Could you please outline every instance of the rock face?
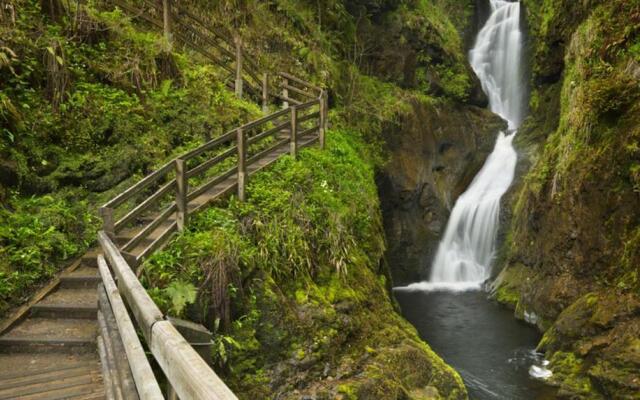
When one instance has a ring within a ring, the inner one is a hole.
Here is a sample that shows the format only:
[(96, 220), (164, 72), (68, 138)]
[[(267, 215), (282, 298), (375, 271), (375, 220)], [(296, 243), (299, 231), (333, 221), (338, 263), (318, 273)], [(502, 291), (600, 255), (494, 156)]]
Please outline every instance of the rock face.
[(511, 217), (499, 267), (503, 268), (494, 285), (496, 299), (515, 307), (517, 316), (535, 322), (545, 335), (539, 346), (546, 354), (553, 372), (552, 382), (559, 386), (559, 394), (574, 398), (637, 398), (640, 391), (639, 323), (640, 279), (640, 212), (637, 206), (640, 199), (640, 83), (638, 71), (640, 63), (640, 4), (636, 1), (557, 1), (524, 0), (531, 38), (531, 59), (532, 79), (531, 116), (522, 127), (516, 144), (529, 170), (514, 188), (510, 200)]
[(440, 238), (444, 232), (449, 213), (457, 198), (469, 184), (492, 149), (498, 132), (506, 127), (504, 121), (488, 111), (477, 107), (446, 104), (428, 104), (415, 100), (412, 104), (413, 111), (403, 118), (398, 126), (387, 130), (385, 137), (390, 160), (378, 175), (378, 182), (389, 249), (387, 255), (395, 284), (404, 284), (426, 278)]

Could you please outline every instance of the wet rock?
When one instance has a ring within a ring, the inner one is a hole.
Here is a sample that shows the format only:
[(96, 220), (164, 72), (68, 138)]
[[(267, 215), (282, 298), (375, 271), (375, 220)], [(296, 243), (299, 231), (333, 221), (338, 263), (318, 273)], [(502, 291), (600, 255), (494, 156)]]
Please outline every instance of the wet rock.
[(385, 133), (390, 159), (378, 176), (378, 182), (389, 249), (387, 253), (387, 259), (391, 268), (393, 280), (396, 285), (420, 280), (428, 276), (428, 268), (435, 253), (439, 239), (443, 233), (450, 210), (456, 199), (466, 188), (492, 149), (497, 133), (506, 126), (501, 119), (485, 110), (469, 106), (441, 105), (436, 106), (422, 103), (416, 100), (413, 104), (413, 112), (402, 120), (399, 127), (390, 129)]

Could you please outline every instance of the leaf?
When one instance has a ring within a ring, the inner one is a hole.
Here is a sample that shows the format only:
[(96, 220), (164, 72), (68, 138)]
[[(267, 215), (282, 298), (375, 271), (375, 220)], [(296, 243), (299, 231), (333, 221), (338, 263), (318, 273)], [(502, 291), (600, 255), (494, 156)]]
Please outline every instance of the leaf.
[(191, 283), (179, 281), (173, 281), (168, 287), (164, 289), (165, 294), (170, 298), (171, 306), (171, 310), (177, 315), (181, 315), (186, 306), (195, 302), (197, 294), (197, 289)]
[(56, 61), (57, 61), (59, 65), (63, 66), (64, 65), (64, 61), (62, 57), (60, 56), (56, 56)]

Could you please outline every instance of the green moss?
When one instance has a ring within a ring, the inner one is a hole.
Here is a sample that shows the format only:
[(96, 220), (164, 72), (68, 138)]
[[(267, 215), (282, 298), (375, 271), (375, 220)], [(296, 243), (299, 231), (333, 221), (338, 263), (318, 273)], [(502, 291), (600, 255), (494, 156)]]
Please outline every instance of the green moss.
[(357, 394), (357, 388), (351, 385), (347, 384), (342, 384), (338, 386), (337, 391), (339, 395), (342, 395), (338, 398), (345, 400), (356, 400), (358, 399)]
[(556, 352), (551, 357), (549, 366), (553, 373), (551, 381), (560, 386), (561, 390), (577, 394), (587, 399), (596, 399), (600, 398), (594, 391), (592, 385), (591, 380), (583, 375), (583, 360), (572, 353), (562, 352)]
[(508, 266), (503, 269), (493, 283), (492, 296), (495, 300), (512, 308), (517, 309), (520, 299), (520, 295), (522, 291), (522, 286), (526, 284), (533, 274), (532, 270), (521, 264), (514, 264)]
[[(329, 132), (326, 150), (309, 149), (302, 152), (297, 160), (286, 158), (280, 160), (268, 170), (254, 177), (248, 187), (248, 202), (241, 204), (232, 199), (227, 210), (212, 208), (194, 217), (188, 231), (176, 239), (163, 251), (155, 254), (146, 264), (145, 281), (152, 293), (162, 291), (170, 281), (188, 280), (201, 289), (198, 302), (186, 312), (190, 317), (205, 324), (223, 317), (222, 310), (208, 308), (204, 299), (227, 297), (236, 315), (225, 330), (218, 332), (225, 350), (215, 352), (223, 371), (234, 371), (224, 378), (243, 397), (271, 398), (273, 389), (263, 377), (280, 382), (277, 390), (291, 391), (293, 387), (307, 387), (312, 384), (337, 396), (346, 394), (336, 391), (340, 384), (350, 388), (362, 399), (393, 399), (393, 393), (403, 393), (430, 384), (452, 399), (464, 398), (466, 394), (460, 377), (420, 340), (415, 330), (396, 313), (379, 273), (378, 263), (384, 249), (378, 200), (372, 168), (358, 151), (364, 144), (351, 132), (335, 131)], [(239, 277), (236, 292), (213, 292), (206, 280), (211, 259), (223, 260)], [(291, 213), (291, 199), (295, 199), (296, 211)], [(332, 378), (324, 375), (327, 367)]]

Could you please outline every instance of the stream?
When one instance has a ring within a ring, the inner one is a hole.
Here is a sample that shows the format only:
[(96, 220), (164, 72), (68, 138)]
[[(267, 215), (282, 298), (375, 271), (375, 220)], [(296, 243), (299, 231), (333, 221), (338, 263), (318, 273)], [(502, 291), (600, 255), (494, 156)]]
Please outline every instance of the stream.
[(396, 291), (395, 296), (399, 303), (405, 318), (415, 326), (421, 336), (434, 350), (439, 355), (461, 375), (467, 387), (471, 399), (484, 400), (540, 400), (555, 399), (555, 389), (530, 376), (529, 371), (532, 365), (542, 366), (543, 360), (541, 355), (533, 352), (541, 336), (536, 328), (514, 318), (513, 311), (487, 299), (487, 294), (481, 291), (451, 292), (415, 290), (417, 291)]

